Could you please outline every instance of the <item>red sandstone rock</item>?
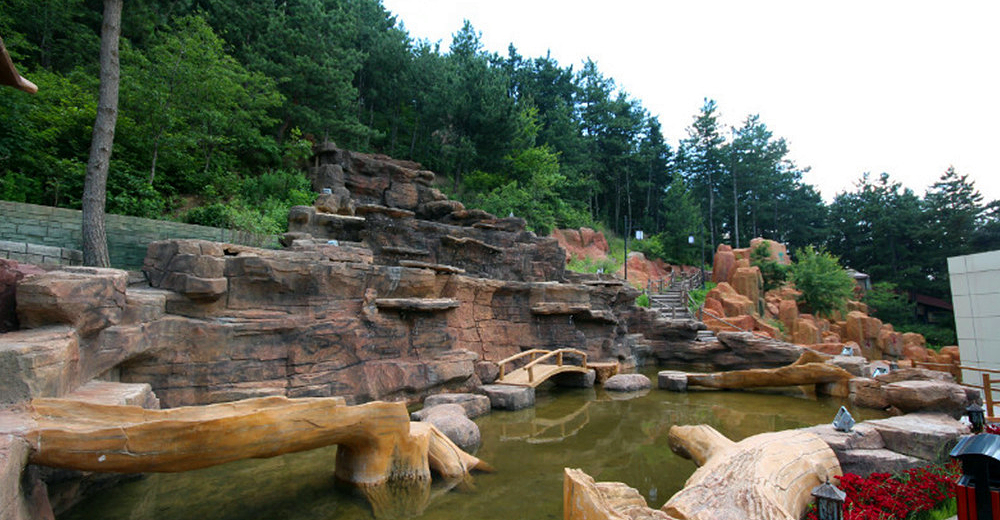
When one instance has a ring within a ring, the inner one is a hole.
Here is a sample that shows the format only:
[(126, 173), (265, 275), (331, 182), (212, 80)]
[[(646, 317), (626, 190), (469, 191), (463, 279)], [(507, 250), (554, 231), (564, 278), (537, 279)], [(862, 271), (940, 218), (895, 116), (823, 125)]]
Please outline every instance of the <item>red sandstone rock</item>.
[(940, 354), (949, 357), (952, 363), (960, 363), (960, 355), (958, 346), (947, 346), (940, 349)]
[(905, 345), (903, 348), (903, 357), (910, 360), (924, 362), (928, 361), (929, 358), (927, 349), (923, 347), (915, 345)]
[(904, 346), (911, 346), (926, 347), (926, 341), (923, 335), (918, 333), (908, 332), (902, 335), (902, 339)]
[(797, 303), (792, 300), (781, 300), (778, 315), (779, 319), (785, 327), (785, 331), (789, 334), (793, 334), (795, 327), (799, 315)]
[(725, 282), (729, 282), (731, 275), (735, 272), (736, 264), (736, 258), (731, 247), (724, 244), (720, 244), (714, 257), (712, 276), (712, 281), (718, 283)]
[(31, 264), (20, 263), (12, 260), (0, 259), (0, 333), (16, 330), (18, 326), (16, 311), (16, 286), (25, 276), (44, 273), (42, 269)]
[(770, 253), (769, 259), (784, 265), (791, 265), (791, 260), (789, 254), (788, 256), (787, 247), (783, 244), (772, 240), (761, 238), (755, 238), (751, 240), (749, 249), (751, 252), (762, 243), (767, 243)]
[(74, 326), (81, 335), (89, 335), (120, 321), (126, 304), (125, 291), (128, 279), (127, 273), (121, 270), (77, 267), (66, 267), (60, 270), (31, 276), (21, 281), (18, 286), (17, 299), (19, 321), (23, 328), (35, 328), (55, 324), (68, 324)]
[(740, 267), (732, 274), (730, 283), (736, 291), (738, 293), (748, 298), (754, 306), (754, 313), (759, 314), (763, 289), (763, 279), (758, 267)]
[(807, 318), (800, 317), (798, 321), (795, 324), (794, 331), (792, 335), (792, 341), (797, 344), (806, 345), (812, 345), (820, 342), (819, 332), (814, 322)]
[(844, 333), (842, 337), (847, 340), (856, 342), (861, 348), (864, 356), (869, 359), (881, 359), (881, 352), (878, 347), (878, 334), (882, 327), (882, 321), (875, 318), (872, 318), (858, 311), (851, 311), (847, 316)]
[(747, 315), (754, 312), (754, 304), (747, 298), (739, 294), (735, 290), (729, 283), (721, 282), (706, 295), (717, 300), (722, 304), (724, 310), (725, 316), (734, 316)]

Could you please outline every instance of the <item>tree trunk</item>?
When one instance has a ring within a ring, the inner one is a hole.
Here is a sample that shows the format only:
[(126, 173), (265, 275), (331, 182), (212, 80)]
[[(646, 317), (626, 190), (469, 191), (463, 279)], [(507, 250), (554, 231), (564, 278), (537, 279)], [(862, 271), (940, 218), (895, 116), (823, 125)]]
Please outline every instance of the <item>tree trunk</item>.
[(739, 229), (738, 203), (736, 170), (731, 166), (733, 194), (733, 212), (734, 248), (740, 248)]
[(86, 173), (82, 205), (82, 235), (84, 263), (89, 266), (108, 267), (110, 263), (105, 228), (106, 185), (116, 126), (120, 75), (119, 52), (119, 38), (121, 30), (121, 15), (123, 0), (104, 0), (104, 8), (100, 54), (100, 87), (98, 107), (92, 135), (92, 143)]

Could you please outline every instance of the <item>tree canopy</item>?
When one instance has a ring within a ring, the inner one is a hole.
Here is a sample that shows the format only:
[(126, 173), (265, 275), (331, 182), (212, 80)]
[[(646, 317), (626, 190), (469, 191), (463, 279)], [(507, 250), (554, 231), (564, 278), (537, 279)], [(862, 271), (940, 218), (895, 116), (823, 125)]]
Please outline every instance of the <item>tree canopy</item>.
[[(620, 234), (640, 227), (648, 238), (635, 247), (673, 262), (700, 263), (702, 239), (709, 253), (722, 241), (743, 248), (756, 235), (787, 243), (793, 253), (810, 244), (826, 248), (849, 266), (902, 289), (948, 297), (946, 257), (1000, 247), (1000, 204), (984, 201), (966, 175), (949, 168), (922, 198), (884, 173), (862, 174), (854, 189), (837, 195), (829, 206), (802, 176), (810, 170), (791, 161), (788, 142), (773, 132), (759, 114), (747, 114), (737, 127), (726, 128), (721, 121), (722, 107), (709, 98), (696, 108), (686, 136), (664, 136), (662, 121), (592, 60), (562, 65), (550, 56), (524, 57), (512, 42), (504, 54), (485, 49), (481, 33), (466, 21), (446, 43), (412, 39), (401, 22), (377, 0), (171, 0), (133, 0), (123, 12), (121, 100), (117, 135), (107, 183), (108, 212), (181, 219), (205, 224), (251, 226), (268, 233), (284, 225), (281, 208), (309, 198), (300, 165), (309, 144), (329, 139), (344, 148), (416, 161), (438, 174), (438, 187), (452, 197), (501, 215), (516, 214), (541, 234), (554, 227), (594, 226)], [(21, 71), (41, 87), (36, 97), (10, 89), (0, 90), (0, 198), (80, 208), (87, 152), (96, 105), (101, 15), (97, 0), (0, 0), (0, 33)]]

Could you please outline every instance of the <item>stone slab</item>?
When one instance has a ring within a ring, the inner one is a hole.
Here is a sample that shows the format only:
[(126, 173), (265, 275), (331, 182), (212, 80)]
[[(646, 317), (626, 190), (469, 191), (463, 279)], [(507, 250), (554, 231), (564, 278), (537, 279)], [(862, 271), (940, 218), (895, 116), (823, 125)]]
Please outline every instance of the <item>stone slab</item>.
[(630, 392), (647, 389), (651, 389), (652, 384), (649, 378), (641, 374), (618, 374), (609, 378), (603, 385), (604, 389), (608, 391), (623, 392)]
[(466, 417), (471, 419), (490, 413), (490, 399), (483, 395), (468, 393), (444, 393), (428, 396), (424, 401), (424, 408), (425, 410), (431, 407), (442, 404), (455, 404), (459, 405), (464, 409)]
[(885, 448), (885, 444), (877, 429), (866, 421), (855, 425), (851, 432), (842, 432), (835, 429), (832, 423), (817, 425), (803, 430), (817, 434), (836, 452), (861, 449), (869, 450)]
[(518, 410), (534, 406), (535, 400), (535, 393), (534, 388), (518, 386), (497, 384), (479, 386), (479, 391), (486, 395), (490, 399), (491, 407), (495, 409), (512, 410)]
[(899, 473), (908, 469), (927, 465), (927, 460), (902, 454), (888, 449), (855, 449), (836, 452), (843, 473), (854, 473), (864, 477), (876, 472), (885, 473)]
[(879, 432), (887, 448), (896, 452), (934, 462), (944, 462), (948, 460), (948, 453), (960, 437), (969, 433), (968, 426), (944, 414), (922, 413), (915, 413), (900, 416), (866, 422)]
[(679, 392), (683, 392), (687, 391), (687, 373), (680, 371), (674, 371), (666, 370), (658, 372), (658, 388), (670, 391)]

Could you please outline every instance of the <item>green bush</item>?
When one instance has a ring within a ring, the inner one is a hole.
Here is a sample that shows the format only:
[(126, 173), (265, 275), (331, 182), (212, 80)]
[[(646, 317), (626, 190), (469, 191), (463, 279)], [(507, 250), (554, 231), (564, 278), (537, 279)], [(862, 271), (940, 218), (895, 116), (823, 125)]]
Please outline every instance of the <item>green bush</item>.
[(890, 282), (880, 282), (873, 285), (871, 289), (867, 291), (862, 300), (869, 306), (870, 314), (885, 322), (893, 324), (897, 330), (916, 322), (916, 308), (915, 303), (910, 302), (907, 297), (897, 290), (897, 286)]
[(650, 306), (650, 297), (645, 293), (641, 293), (636, 299), (636, 305), (640, 307), (649, 308)]
[(770, 258), (771, 253), (770, 248), (767, 242), (763, 242), (751, 250), (751, 265), (756, 266), (760, 269), (764, 283), (763, 288), (765, 292), (776, 289), (784, 285), (788, 277), (788, 267)]
[(621, 265), (617, 260), (611, 257), (595, 260), (588, 258), (581, 258), (573, 256), (566, 267), (571, 271), (585, 273), (615, 273), (620, 269)]
[(834, 311), (846, 309), (846, 303), (852, 296), (855, 285), (855, 281), (840, 265), (837, 257), (823, 250), (817, 250), (811, 246), (807, 246), (798, 251), (798, 261), (791, 266), (791, 278), (796, 288), (802, 293), (799, 298), (815, 315), (828, 316)]
[(717, 286), (717, 284), (713, 282), (706, 282), (701, 289), (692, 290), (688, 292), (690, 309), (693, 315), (703, 305), (707, 296), (708, 292)]

